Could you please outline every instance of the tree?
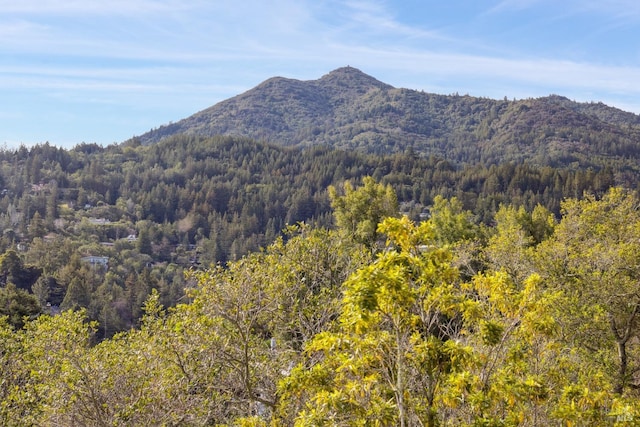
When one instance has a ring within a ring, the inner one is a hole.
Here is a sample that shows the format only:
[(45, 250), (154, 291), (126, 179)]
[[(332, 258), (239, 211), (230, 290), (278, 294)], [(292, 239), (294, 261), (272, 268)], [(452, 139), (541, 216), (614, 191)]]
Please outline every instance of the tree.
[(28, 226), (28, 231), (29, 237), (33, 239), (38, 237), (41, 238), (45, 235), (47, 231), (45, 222), (40, 213), (36, 211), (33, 216)]
[(194, 272), (193, 277), (200, 285), (189, 294), (193, 299), (191, 310), (196, 310), (209, 327), (210, 342), (208, 348), (215, 353), (216, 372), (215, 385), (225, 402), (225, 410), (218, 414), (218, 423), (226, 422), (236, 416), (270, 412), (275, 404), (275, 379), (284, 363), (273, 356), (268, 324), (276, 311), (276, 306), (264, 287), (267, 277), (262, 263), (248, 257), (229, 264), (227, 268), (216, 267), (204, 272)]
[(349, 181), (344, 183), (342, 194), (333, 186), (329, 186), (329, 194), (337, 226), (357, 242), (365, 244), (368, 248), (373, 248), (378, 238), (377, 225), (386, 217), (398, 216), (398, 204), (396, 195), (390, 185), (385, 186), (376, 182), (372, 177), (367, 176), (362, 179), (363, 186), (355, 189)]
[[(180, 310), (169, 316), (158, 303), (159, 295), (154, 291), (145, 305), (145, 314), (142, 327), (101, 342), (95, 346), (85, 347), (78, 346), (67, 353), (53, 353), (63, 368), (54, 379), (49, 380), (48, 384), (57, 388), (51, 392), (52, 397), (66, 397), (66, 402), (56, 402), (45, 412), (45, 420), (54, 418), (59, 425), (90, 425), (95, 426), (130, 425), (210, 425), (221, 421), (216, 416), (222, 396), (209, 386), (216, 383), (210, 380), (215, 374), (220, 365), (214, 365), (209, 350), (217, 341), (200, 317), (188, 315), (191, 310)], [(84, 331), (76, 340), (83, 344)], [(71, 312), (65, 312), (62, 316), (71, 316)]]
[(136, 247), (140, 253), (145, 254), (151, 255), (153, 253), (152, 246), (151, 238), (147, 223), (146, 222), (139, 224), (138, 237), (137, 235)]
[(58, 185), (56, 181), (52, 181), (49, 186), (49, 193), (46, 198), (45, 218), (45, 222), (48, 229), (52, 230), (54, 227), (54, 222), (58, 217), (58, 198), (59, 194)]
[(439, 195), (434, 198), (433, 205), (430, 209), (429, 221), (433, 226), (434, 235), (432, 244), (440, 246), (446, 246), (450, 248), (454, 258), (452, 262), (456, 266), (468, 277), (472, 276), (481, 269), (480, 257), (479, 253), (484, 240), (483, 228), (477, 225), (471, 212), (463, 209), (462, 203), (456, 198), (446, 199)]
[(80, 276), (71, 279), (70, 283), (67, 284), (67, 289), (64, 298), (60, 307), (63, 310), (77, 310), (81, 308), (88, 308), (91, 302), (91, 291), (90, 287), (91, 285)]
[(281, 414), (297, 414), (296, 422), (302, 425), (330, 422), (335, 425), (356, 425), (376, 422), (382, 425), (437, 425), (437, 392), (450, 375), (463, 371), (471, 360), (471, 349), (456, 340), (460, 331), (460, 317), (464, 304), (464, 297), (457, 290), (458, 272), (449, 265), (451, 254), (446, 250), (428, 245), (434, 235), (432, 224), (425, 222), (416, 226), (405, 217), (401, 219), (386, 218), (377, 230), (390, 236), (388, 248), (380, 254), (375, 262), (357, 271), (346, 282), (338, 329), (317, 334), (306, 348), (307, 360), (296, 367), (290, 376), (281, 382), (283, 401)]
[(58, 236), (52, 239), (34, 238), (29, 245), (29, 249), (25, 255), (25, 262), (32, 265), (36, 265), (41, 269), (44, 275), (50, 276), (57, 272), (70, 262), (71, 256), (77, 248), (80, 243), (69, 237), (64, 237)]
[[(575, 378), (581, 367), (578, 360), (569, 356), (570, 350), (557, 341), (558, 324), (555, 315), (556, 307), (564, 303), (562, 292), (545, 290), (541, 276), (533, 274), (519, 282), (504, 271), (479, 273), (463, 286), (468, 296), (464, 312), (465, 328), (461, 339), (473, 349), (473, 361), (464, 372), (452, 377), (441, 392), (443, 403), (452, 409), (448, 414), (447, 422), (453, 425), (550, 425), (558, 418), (563, 421), (580, 411), (566, 411), (561, 417), (553, 413), (560, 405), (566, 384), (575, 384)], [(599, 413), (600, 421), (604, 421), (605, 413)]]
[(573, 304), (562, 308), (567, 336), (580, 347), (590, 352), (600, 364), (609, 370), (617, 395), (640, 387), (633, 374), (640, 366), (636, 362), (640, 356), (640, 348), (638, 344), (640, 308), (640, 211), (636, 195), (618, 188), (613, 188), (600, 199), (588, 194), (583, 200), (569, 199), (563, 205), (563, 217), (551, 238), (542, 245), (539, 254), (539, 269), (546, 274), (551, 284), (567, 292)]
[(7, 316), (9, 323), (16, 328), (20, 328), (24, 326), (25, 319), (32, 320), (38, 316), (41, 312), (41, 308), (37, 298), (27, 292), (26, 290), (17, 288), (14, 284), (10, 283), (3, 288), (0, 288), (0, 317)]
[(3, 283), (3, 284), (12, 283), (22, 289), (29, 290), (39, 277), (41, 270), (34, 266), (24, 265), (23, 261), (14, 250), (10, 249), (0, 256), (0, 273)]
[[(22, 415), (7, 425), (13, 425), (17, 420), (24, 425), (105, 425), (102, 419), (93, 416), (101, 410), (100, 403), (90, 393), (84, 394), (80, 391), (91, 384), (98, 384), (101, 380), (101, 376), (95, 373), (86, 357), (88, 348), (92, 338), (94, 324), (87, 322), (85, 313), (81, 310), (76, 312), (68, 311), (56, 316), (41, 316), (32, 322), (28, 323), (18, 337), (21, 344), (19, 353), (20, 369), (27, 374), (20, 385), (20, 396), (24, 399)], [(85, 413), (70, 410), (75, 405), (84, 407)]]
[(371, 261), (371, 253), (362, 246), (352, 243), (335, 230), (315, 229), (305, 224), (290, 226), (285, 232), (286, 238), (279, 238), (265, 250), (265, 256), (258, 258), (266, 270), (265, 275), (269, 278), (265, 287), (277, 308), (270, 324), (270, 330), (279, 348), (299, 353), (307, 342), (319, 333), (331, 329), (338, 314), (344, 281), (356, 270)]
[(51, 292), (49, 281), (50, 278), (46, 278), (41, 276), (31, 288), (31, 291), (33, 295), (37, 300), (41, 307), (44, 308), (47, 306)]
[(511, 277), (520, 282), (536, 271), (533, 262), (533, 255), (536, 245), (548, 235), (553, 228), (554, 222), (552, 215), (542, 207), (536, 207), (535, 216), (528, 212), (522, 207), (517, 208), (512, 205), (501, 205), (495, 216), (496, 225), (483, 252), (489, 267), (495, 271), (505, 270)]
[(430, 221), (433, 225), (434, 233), (434, 240), (438, 245), (450, 244), (467, 241), (478, 238), (480, 233), (479, 227), (475, 224), (472, 213), (463, 209), (462, 203), (456, 198), (446, 199), (438, 194), (434, 199), (433, 205), (430, 209)]

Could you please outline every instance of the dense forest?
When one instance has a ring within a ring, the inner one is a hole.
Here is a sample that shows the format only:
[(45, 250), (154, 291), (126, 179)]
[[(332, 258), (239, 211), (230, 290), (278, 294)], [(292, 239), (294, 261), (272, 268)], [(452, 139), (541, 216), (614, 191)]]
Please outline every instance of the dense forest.
[(24, 314), (84, 308), (90, 319), (99, 321), (100, 336), (106, 337), (138, 325), (142, 305), (153, 288), (158, 290), (161, 304), (170, 308), (184, 297), (184, 288), (193, 285), (184, 278), (184, 271), (233, 261), (272, 243), (287, 226), (301, 222), (320, 227), (332, 227), (333, 221), (327, 187), (349, 181), (357, 184), (365, 175), (393, 188), (400, 203), (400, 211), (416, 221), (427, 216), (436, 196), (456, 197), (479, 223), (491, 224), (500, 205), (506, 203), (531, 209), (540, 204), (558, 216), (563, 197), (580, 197), (586, 191), (601, 195), (612, 185), (623, 184), (634, 189), (637, 184), (625, 170), (625, 165), (595, 169), (539, 167), (524, 163), (493, 165), (457, 166), (434, 156), (425, 159), (411, 152), (382, 156), (337, 150), (326, 147), (286, 148), (235, 137), (213, 137), (177, 136), (147, 147), (133, 142), (105, 147), (85, 143), (67, 151), (47, 144), (0, 153), (0, 280), (3, 285), (11, 283), (37, 300), (36, 304), (18, 304), (16, 309), (1, 309), (19, 324)]
[[(635, 192), (616, 187), (563, 201), (558, 216), (539, 203), (531, 208), (502, 203), (486, 225), (458, 199), (433, 196), (419, 221), (399, 213), (402, 209), (395, 189), (368, 176), (322, 189), (330, 208), (327, 218), (291, 225), (263, 249), (211, 267), (189, 269), (185, 298), (171, 308), (162, 305), (162, 286), (153, 286), (143, 303), (140, 326), (104, 339), (99, 321), (90, 321), (91, 307), (27, 319), (0, 319), (0, 424), (9, 426), (220, 425), (248, 426), (325, 425), (435, 426), (634, 425), (640, 415), (638, 365), (639, 357), (640, 200)], [(23, 264), (7, 278), (6, 292), (20, 293), (10, 280), (24, 280), (38, 272)], [(125, 252), (122, 268), (144, 253), (119, 242)], [(136, 215), (142, 215), (131, 194), (132, 207), (127, 220), (136, 227)], [(109, 183), (108, 162), (102, 163), (101, 182)], [(163, 156), (152, 148), (147, 155), (159, 164)], [(116, 195), (115, 205), (100, 204), (105, 212), (120, 208)], [(73, 227), (94, 229), (83, 219)], [(86, 204), (99, 206), (88, 191)], [(155, 277), (155, 266), (147, 274), (146, 281)], [(183, 245), (193, 238), (185, 229)], [(159, 244), (148, 232), (152, 249)], [(109, 233), (93, 242), (96, 249)], [(46, 209), (41, 226), (47, 227)]]

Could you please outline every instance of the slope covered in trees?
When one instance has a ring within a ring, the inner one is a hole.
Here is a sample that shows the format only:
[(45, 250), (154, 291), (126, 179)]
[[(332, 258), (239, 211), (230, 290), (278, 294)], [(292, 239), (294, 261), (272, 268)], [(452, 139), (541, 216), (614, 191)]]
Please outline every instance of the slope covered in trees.
[(366, 225), (370, 219), (363, 200), (380, 207), (370, 212), (384, 212), (393, 198), (386, 187), (369, 180), (362, 185), (331, 192), (340, 226), (335, 230), (298, 224), (262, 251), (220, 266), (190, 274), (197, 286), (189, 291), (189, 301), (170, 309), (162, 308), (157, 291), (146, 300), (141, 327), (95, 344), (96, 323), (87, 322), (83, 311), (40, 317), (14, 331), (5, 322), (0, 329), (0, 368), (5, 387), (0, 389), (0, 422), (5, 425), (394, 425), (405, 426), (468, 425), (633, 425), (640, 415), (636, 369), (638, 350), (638, 280), (640, 220), (637, 195), (615, 187), (601, 196), (566, 200), (559, 220), (541, 205), (532, 210), (504, 205), (497, 211), (495, 227), (478, 226), (457, 199), (435, 198), (430, 218), (417, 223), (404, 216), (385, 217), (378, 225), (376, 239), (362, 241), (358, 224)]
[[(100, 334), (104, 337), (138, 324), (142, 303), (153, 288), (159, 291), (163, 306), (173, 306), (182, 296), (187, 285), (182, 271), (234, 260), (273, 242), (287, 225), (302, 221), (322, 227), (332, 225), (328, 187), (342, 188), (345, 181), (359, 182), (366, 175), (389, 186), (397, 195), (400, 210), (415, 220), (426, 217), (436, 196), (457, 197), (464, 207), (474, 212), (477, 222), (491, 223), (500, 204), (507, 202), (531, 209), (539, 203), (559, 216), (561, 200), (566, 196), (579, 197), (585, 190), (600, 194), (616, 183), (636, 187), (636, 175), (627, 173), (624, 165), (615, 165), (600, 170), (544, 167), (513, 163), (490, 166), (457, 167), (437, 157), (423, 158), (409, 153), (381, 156), (336, 150), (327, 147), (285, 148), (241, 138), (177, 136), (153, 145), (124, 144), (106, 147), (84, 144), (69, 150), (43, 145), (0, 153), (0, 284), (12, 283), (38, 300), (43, 311), (85, 307), (90, 318), (99, 321)], [(33, 311), (25, 301), (25, 314)], [(377, 218), (367, 228), (375, 228)]]

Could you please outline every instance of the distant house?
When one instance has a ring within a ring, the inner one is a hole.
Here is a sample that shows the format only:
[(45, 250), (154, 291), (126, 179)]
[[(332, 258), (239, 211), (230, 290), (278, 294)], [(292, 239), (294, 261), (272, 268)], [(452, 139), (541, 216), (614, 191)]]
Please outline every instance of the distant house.
[(131, 234), (126, 237), (126, 238), (129, 242), (133, 242), (137, 241), (137, 236), (135, 234)]
[(108, 262), (109, 258), (104, 256), (87, 256), (81, 258), (81, 261), (84, 262), (88, 263), (94, 266), (104, 266), (105, 268), (108, 266)]
[(41, 192), (47, 189), (47, 185), (43, 183), (38, 183), (40, 184), (31, 184), (31, 191), (35, 193)]
[(111, 223), (111, 221), (107, 219), (103, 218), (89, 218), (89, 222), (92, 224), (97, 225), (107, 225)]

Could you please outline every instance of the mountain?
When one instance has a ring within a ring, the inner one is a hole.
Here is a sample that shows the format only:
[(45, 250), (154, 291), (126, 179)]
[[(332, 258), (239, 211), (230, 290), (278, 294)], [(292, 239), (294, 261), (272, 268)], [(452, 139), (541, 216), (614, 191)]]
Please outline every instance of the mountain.
[[(305, 81), (276, 77), (267, 80), (249, 91), (219, 103), (178, 122), (155, 129), (139, 137), (143, 144), (156, 142), (168, 136), (182, 133), (203, 136), (226, 135), (243, 136), (287, 145), (314, 144), (319, 142), (324, 129), (331, 125), (343, 126), (341, 117), (348, 117), (355, 101), (372, 92), (390, 90), (394, 88), (377, 80), (352, 67), (344, 67), (331, 72), (318, 80)], [(348, 123), (355, 120), (349, 117)]]
[[(598, 103), (578, 103), (557, 95), (540, 98), (510, 101), (455, 95), (441, 95), (394, 87), (378, 80), (353, 67), (344, 67), (335, 70), (317, 80), (305, 81), (276, 77), (267, 80), (249, 91), (224, 101), (175, 123), (162, 126), (136, 138), (143, 144), (151, 144), (173, 135), (181, 134), (205, 136), (222, 135), (242, 136), (280, 145), (291, 146), (329, 145), (337, 148), (378, 154), (408, 151), (426, 156), (434, 155), (458, 164), (498, 164), (507, 161), (527, 161), (538, 165), (565, 166), (576, 163), (583, 167), (602, 167), (610, 158), (627, 159), (640, 157), (640, 116)], [(628, 162), (634, 168), (636, 162)]]

